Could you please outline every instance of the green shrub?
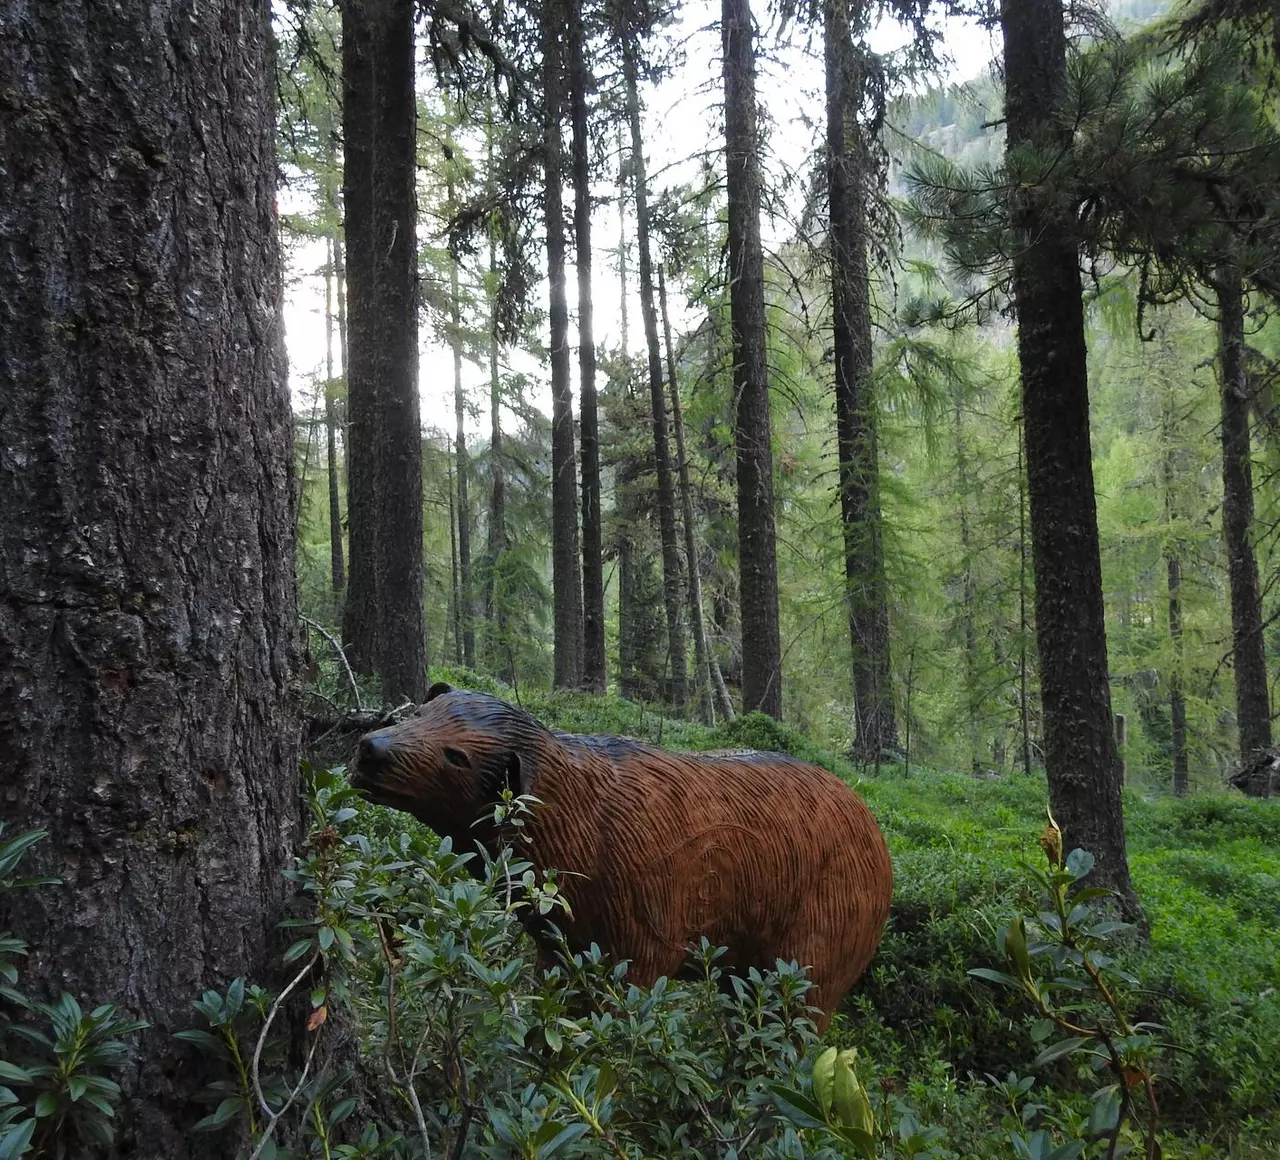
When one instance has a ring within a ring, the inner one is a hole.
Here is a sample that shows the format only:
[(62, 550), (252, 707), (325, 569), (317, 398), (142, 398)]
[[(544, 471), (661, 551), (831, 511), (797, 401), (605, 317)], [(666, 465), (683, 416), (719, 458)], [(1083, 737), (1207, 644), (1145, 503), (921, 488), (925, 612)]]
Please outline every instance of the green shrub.
[[(51, 1004), (32, 1000), (20, 989), (19, 961), (28, 952), (25, 942), (6, 931), (0, 937), (0, 1071), (0, 1159), (13, 1160), (32, 1151), (41, 1156), (81, 1155), (113, 1143), (120, 1088), (106, 1073), (122, 1062), (126, 1049), (123, 1038), (145, 1028), (147, 1023), (123, 1018), (112, 1004), (104, 1004), (87, 1013), (73, 996), (64, 992)], [(0, 894), (33, 885), (58, 884), (57, 878), (18, 876), (17, 869), (27, 851), (47, 834), (35, 829), (0, 842)]]

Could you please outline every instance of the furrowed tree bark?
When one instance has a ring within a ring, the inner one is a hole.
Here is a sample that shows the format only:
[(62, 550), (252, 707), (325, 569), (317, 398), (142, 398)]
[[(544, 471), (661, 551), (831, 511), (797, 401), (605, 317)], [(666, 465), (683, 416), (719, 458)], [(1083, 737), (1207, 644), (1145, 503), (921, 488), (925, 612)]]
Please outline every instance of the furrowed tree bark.
[(569, 80), (572, 132), (572, 165), (578, 304), (582, 496), (583, 687), (602, 694), (606, 686), (605, 627), (600, 468), (595, 348), (593, 331), (591, 215), (587, 91), (590, 81), (585, 55), (582, 0), (571, 0), (569, 35)]
[(663, 586), (672, 700), (677, 713), (684, 711), (688, 698), (687, 661), (681, 610), (683, 585), (676, 531), (674, 483), (670, 462), (663, 368), (658, 329), (648, 216), (647, 183), (638, 92), (636, 48), (632, 35), (623, 32), (623, 70), (631, 138), (632, 171), (637, 217), (638, 267), (643, 325), (645, 332), (663, 572)]
[(1219, 359), (1223, 476), (1223, 535), (1231, 597), (1233, 657), (1235, 676), (1239, 757), (1243, 769), (1272, 744), (1260, 584), (1256, 556), (1251, 538), (1254, 513), (1249, 416), (1249, 395), (1244, 358), (1244, 288), (1239, 266), (1229, 261), (1220, 265), (1214, 287), (1219, 313)]
[(564, 103), (564, 75), (561, 41), (567, 16), (564, 0), (543, 0), (542, 19), (544, 98), (545, 215), (550, 307), (550, 353), (553, 405), (552, 432), (552, 538), (554, 622), (554, 686), (576, 688), (582, 683), (583, 619), (579, 543), (565, 264), (565, 237), (562, 188), (563, 152), (561, 123)]
[(862, 95), (861, 68), (854, 57), (847, 0), (824, 0), (830, 234), (833, 296), (833, 334), (839, 480), (856, 722), (855, 756), (873, 762), (898, 745), (894, 708), (888, 606), (878, 488), (879, 473), (876, 405), (872, 388), (872, 338), (866, 228), (865, 189), (869, 159), (857, 117)]
[(206, 1110), (194, 1097), (207, 1078), (175, 1031), (193, 1026), (192, 999), (239, 976), (272, 983), (286, 883), (282, 877), (299, 834), (297, 708), (291, 689), (295, 652), (290, 420), (282, 342), (269, 9), (262, 0), (227, 0), (202, 6), (68, 1), (10, 9), (0, 41), (0, 345), (0, 744), (6, 836), (38, 826), (51, 834), (30, 853), (25, 872), (60, 875), (64, 885), (6, 894), (0, 923), (30, 942), (23, 987), (40, 998), (72, 992), (88, 1009), (107, 1001), (150, 1023), (110, 1075), (124, 1088), (117, 1151), (140, 1158), (206, 1155), (189, 1131)]
[[(1138, 918), (1141, 912), (1130, 882), (1125, 846), (1121, 770), (1112, 725), (1098, 535), (1091, 458), (1084, 321), (1077, 253), (1068, 225), (1041, 189), (1020, 189), (1014, 209), (1013, 284), (1017, 315), (1035, 593), (1035, 609), (1049, 794), (1054, 815), (1064, 832), (1067, 849), (1083, 846), (1097, 858), (1094, 879), (1120, 893), (1122, 910)], [(1054, 119), (1066, 92), (1066, 51), (1063, 13), (1058, 0), (1002, 0), (1009, 154), (1036, 148), (1054, 151), (1071, 148), (1070, 129)]]
[(782, 681), (772, 471), (770, 407), (767, 376), (763, 260), (760, 232), (761, 177), (758, 153), (753, 34), (749, 0), (722, 0), (722, 35), (725, 96), (727, 200), (733, 372), (737, 406), (734, 436), (736, 453), (744, 712), (758, 709), (780, 720), (782, 711)]
[[(454, 374), (455, 443), (457, 511), (458, 605), (462, 647), (462, 664), (473, 670), (475, 666), (474, 597), (470, 527), (470, 509), (468, 493), (469, 457), (466, 444), (465, 421), (466, 406), (462, 378), (461, 303), (457, 260), (450, 260), (450, 341)], [(448, 201), (453, 205), (455, 195), (453, 179), (450, 175), (447, 180)]]
[[(676, 442), (679, 486), (689, 580), (688, 599), (690, 622), (695, 648), (695, 664), (700, 705), (703, 718), (709, 724), (715, 724), (716, 707), (716, 693), (711, 671), (711, 655), (706, 636), (691, 487), (685, 444), (685, 435), (663, 269), (660, 263), (658, 269), (659, 302), (664, 336), (671, 407)], [(733, 717), (731, 702), (726, 713), (723, 703), (720, 708), (727, 720)]]
[(422, 446), (418, 390), (416, 203), (416, 104), (414, 90), (414, 0), (367, 0), (367, 10), (377, 14), (374, 92), (377, 96), (372, 196), (374, 227), (366, 236), (373, 243), (371, 292), (361, 303), (371, 312), (381, 307), (385, 312), (376, 318), (366, 317), (363, 333), (380, 344), (376, 357), (382, 362), (381, 477), (379, 553), (383, 580), (381, 592), (381, 686), (386, 701), (424, 701), (427, 689), (427, 644), (424, 605)]

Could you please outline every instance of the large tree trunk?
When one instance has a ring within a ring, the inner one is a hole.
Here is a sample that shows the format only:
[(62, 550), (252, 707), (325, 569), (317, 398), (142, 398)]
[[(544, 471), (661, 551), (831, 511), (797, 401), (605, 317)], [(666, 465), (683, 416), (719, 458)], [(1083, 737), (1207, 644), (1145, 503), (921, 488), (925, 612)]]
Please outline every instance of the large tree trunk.
[(830, 234), (833, 299), (833, 334), (839, 479), (856, 721), (855, 754), (871, 762), (897, 746), (890, 651), (888, 601), (878, 489), (879, 474), (876, 406), (872, 388), (872, 338), (866, 228), (865, 191), (870, 161), (857, 118), (863, 87), (860, 67), (853, 54), (847, 0), (827, 0), (824, 4)]
[(362, 672), (377, 671), (386, 700), (424, 699), (427, 680), (426, 633), (423, 608), (422, 507), (422, 456), (417, 384), (416, 231), (413, 0), (349, 0), (342, 5), (345, 229), (351, 298), (348, 322), (349, 494), (350, 578), (343, 638)]
[(229, 0), (202, 6), (64, 1), (26, 6), (0, 39), (0, 134), (5, 159), (0, 169), (0, 409), (0, 745), (6, 837), (36, 826), (51, 832), (29, 857), (30, 871), (60, 875), (65, 885), (6, 896), (0, 923), (30, 942), (23, 986), (39, 996), (69, 991), (89, 1008), (108, 1001), (151, 1023), (112, 1075), (124, 1088), (119, 1151), (133, 1157), (192, 1155), (191, 1125), (207, 1111), (193, 1099), (205, 1077), (174, 1032), (196, 1022), (190, 1003), (204, 987), (224, 987), (236, 976), (270, 980), (288, 862), (298, 833), (297, 729), (291, 683), (295, 647), (289, 404), (283, 363), (268, 5), (257, 0)]
[(598, 415), (592, 305), (592, 255), (588, 117), (586, 96), (589, 78), (585, 55), (582, 0), (572, 0), (569, 34), (569, 81), (572, 128), (572, 165), (578, 304), (582, 489), (583, 687), (602, 694), (606, 686), (605, 626)]
[[(458, 618), (461, 628), (462, 664), (473, 670), (475, 666), (474, 599), (470, 527), (470, 508), (468, 492), (469, 460), (466, 443), (465, 422), (466, 405), (462, 379), (462, 361), (461, 307), (458, 262), (450, 260), (450, 341), (454, 374), (455, 442), (457, 511), (458, 597)], [(455, 196), (452, 177), (448, 177), (448, 200), (453, 205)]]
[(1219, 315), (1219, 347), (1223, 476), (1223, 536), (1227, 557), (1230, 588), (1239, 752), (1241, 768), (1247, 767), (1272, 744), (1259, 572), (1251, 537), (1254, 511), (1249, 420), (1249, 395), (1244, 362), (1244, 290), (1239, 267), (1230, 261), (1219, 268), (1215, 285)]
[(646, 343), (663, 573), (663, 587), (672, 700), (677, 712), (683, 712), (688, 700), (687, 665), (681, 610), (683, 585), (676, 529), (674, 483), (670, 462), (663, 367), (659, 337), (648, 217), (646, 168), (644, 159), (634, 38), (623, 32), (623, 66), (632, 155), (632, 175), (637, 216), (638, 267), (643, 325)]
[(722, 0), (722, 37), (724, 58), (729, 264), (734, 384), (738, 401), (734, 435), (736, 452), (744, 712), (758, 709), (780, 719), (782, 711), (782, 681), (772, 471), (771, 430), (766, 351), (763, 258), (760, 234), (761, 174), (758, 154), (753, 33), (749, 0)]
[[(676, 440), (679, 486), (689, 580), (688, 601), (690, 624), (694, 639), (698, 693), (703, 719), (710, 724), (715, 724), (716, 704), (716, 690), (711, 671), (711, 655), (705, 631), (705, 620), (702, 609), (702, 594), (691, 487), (685, 441), (685, 435), (663, 269), (659, 263), (658, 272), (659, 302), (664, 336), (673, 424)], [(727, 720), (733, 717), (731, 702), (722, 702), (720, 708)]]
[[(1035, 589), (1035, 607), (1049, 792), (1054, 815), (1064, 831), (1067, 848), (1084, 847), (1097, 858), (1095, 880), (1120, 892), (1123, 909), (1138, 914), (1126, 857), (1121, 796), (1122, 774), (1112, 726), (1100, 560), (1091, 459), (1083, 308), (1077, 258), (1069, 223), (1058, 219), (1056, 207), (1039, 202), (1036, 188), (1020, 191), (1014, 210), (1013, 284), (1017, 315)], [(1066, 80), (1064, 19), (1059, 0), (1002, 0), (1009, 151), (1037, 143), (1044, 149), (1070, 149), (1070, 130), (1057, 127), (1053, 117), (1064, 97)]]
[(564, 101), (564, 74), (561, 44), (566, 14), (563, 0), (543, 0), (542, 25), (543, 50), (545, 209), (549, 291), (550, 353), (553, 405), (552, 432), (552, 544), (554, 623), (554, 685), (575, 688), (581, 684), (583, 652), (583, 613), (578, 531), (577, 496), (565, 265), (565, 238), (562, 179), (563, 167), (562, 120)]

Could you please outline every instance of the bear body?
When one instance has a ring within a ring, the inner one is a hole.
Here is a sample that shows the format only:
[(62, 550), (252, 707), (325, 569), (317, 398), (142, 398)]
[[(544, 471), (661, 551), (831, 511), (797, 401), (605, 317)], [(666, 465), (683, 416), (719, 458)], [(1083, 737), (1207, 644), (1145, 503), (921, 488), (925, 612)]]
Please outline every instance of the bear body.
[(880, 939), (892, 895), (892, 869), (883, 836), (863, 801), (827, 770), (788, 757), (758, 752), (675, 753), (626, 738), (564, 734), (545, 729), (525, 712), (495, 697), (435, 686), (415, 717), (363, 738), (353, 783), (374, 800), (406, 810), (463, 850), (477, 839), (473, 822), (491, 809), (504, 787), (538, 797), (520, 853), (540, 869), (556, 869), (571, 911), (556, 918), (572, 950), (584, 950), (593, 942), (615, 958), (630, 960), (629, 978), (645, 986), (680, 971), (689, 947), (703, 937), (729, 950), (722, 964), (737, 974), (794, 959), (808, 968), (815, 986), (809, 1000), (821, 1009), (820, 1029), (867, 965)]

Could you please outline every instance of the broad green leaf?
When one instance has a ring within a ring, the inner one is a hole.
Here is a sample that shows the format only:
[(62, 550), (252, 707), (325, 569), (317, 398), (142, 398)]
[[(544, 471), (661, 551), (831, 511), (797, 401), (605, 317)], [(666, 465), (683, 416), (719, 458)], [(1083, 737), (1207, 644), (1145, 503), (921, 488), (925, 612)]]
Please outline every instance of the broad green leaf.
[(1033, 1066), (1038, 1067), (1068, 1055), (1077, 1050), (1084, 1045), (1093, 1041), (1089, 1038), (1076, 1036), (1060, 1041), (1041, 1051), (1033, 1062)]
[(770, 1085), (770, 1091), (780, 1111), (799, 1127), (823, 1129), (829, 1127), (820, 1108), (812, 1099), (800, 1092), (780, 1085)]
[(1094, 867), (1096, 859), (1092, 854), (1085, 850), (1077, 848), (1068, 855), (1065, 865), (1066, 871), (1076, 880), (1086, 877)]
[(1007, 973), (987, 968), (972, 968), (967, 971), (968, 975), (1006, 986), (1017, 986), (1019, 981)]
[(15, 1160), (25, 1154), (30, 1145), (37, 1126), (37, 1121), (33, 1118), (10, 1126), (0, 1132), (0, 1160)]
[(828, 1047), (818, 1055), (813, 1064), (811, 1075), (811, 1083), (814, 1100), (821, 1111), (821, 1118), (826, 1120), (830, 1119), (834, 1088), (834, 1076), (838, 1050), (834, 1047)]

